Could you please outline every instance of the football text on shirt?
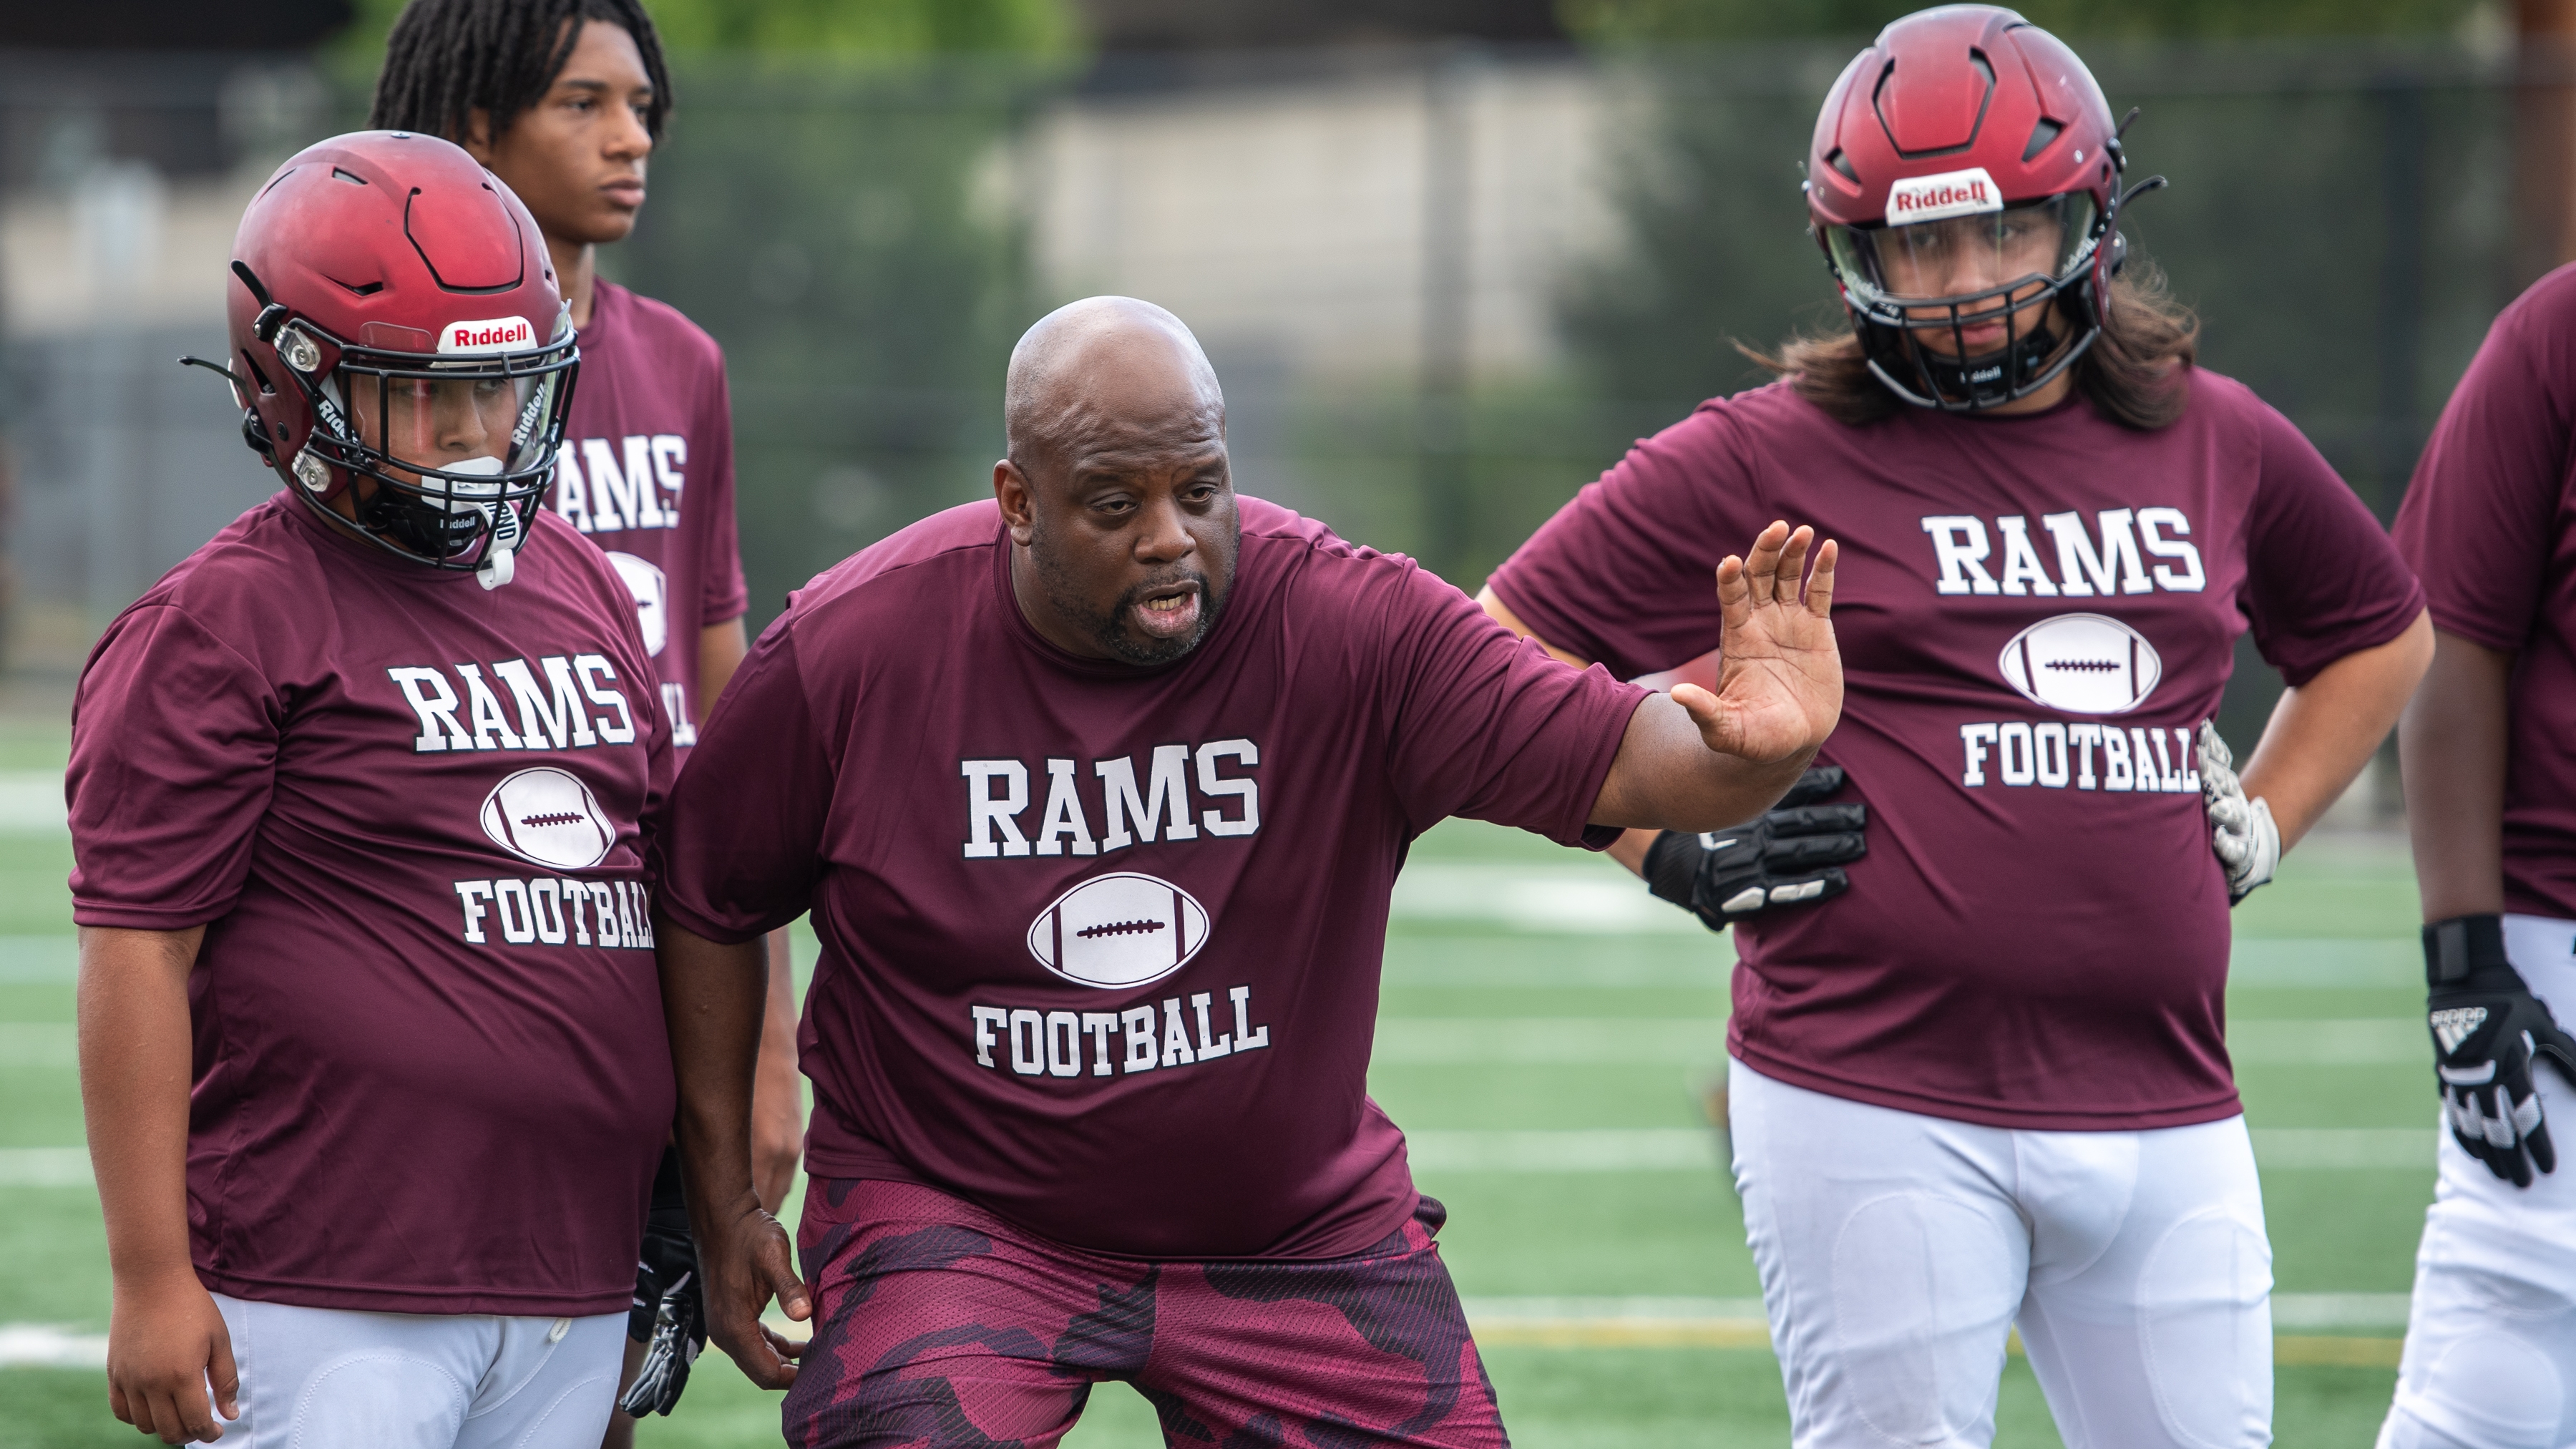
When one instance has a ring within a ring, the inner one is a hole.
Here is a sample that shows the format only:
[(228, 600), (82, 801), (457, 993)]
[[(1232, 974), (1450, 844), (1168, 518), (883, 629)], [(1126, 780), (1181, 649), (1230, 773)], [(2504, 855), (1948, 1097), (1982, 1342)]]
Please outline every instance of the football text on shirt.
[[(1985, 519), (1974, 515), (1922, 516), (1920, 526), (1930, 539), (1937, 568), (1936, 594), (2071, 597), (2202, 591), (2207, 579), (2186, 514), (2170, 506), (2100, 510), (2091, 528), (2077, 511), (2043, 515), (2040, 522), (2052, 542), (2058, 572), (2052, 577), (2033, 542), (2027, 516), (1997, 515), (1991, 537)], [(2000, 579), (1986, 567), (2001, 540)], [(2160, 560), (2151, 569), (2145, 558)]]
[[(581, 654), (491, 662), (489, 681), (481, 664), (391, 667), (386, 672), (418, 719), (414, 752), (574, 749), (631, 744), (639, 736), (635, 716), (605, 655)], [(493, 945), (485, 920), (493, 916), (502, 943), (650, 948), (650, 916), (639, 883), (537, 877), (453, 881), (462, 912), (461, 937), (468, 944)], [(481, 805), (480, 824), (495, 846), (534, 864), (585, 870), (606, 859), (619, 830), (581, 777), (554, 766), (517, 769), (497, 782)], [(510, 695), (516, 713), (505, 707), (494, 680)]]
[(1966, 788), (1982, 788), (1998, 780), (2002, 786), (2113, 792), (2199, 793), (2192, 729), (2125, 726), (2087, 722), (2003, 721), (1968, 723), (1958, 726), (1965, 761), (1959, 783)]
[[(1257, 782), (1248, 774), (1220, 773), (1221, 768), (1251, 770), (1261, 762), (1258, 745), (1239, 737), (1196, 745), (1177, 743), (1152, 747), (1140, 785), (1137, 763), (1131, 756), (1092, 762), (1089, 773), (1098, 782), (1099, 815), (1088, 811), (1076, 759), (1048, 757), (1041, 766), (1046, 779), (1045, 798), (1034, 832), (1023, 832), (1019, 820), (1030, 809), (1036, 773), (1026, 761), (1008, 758), (960, 760), (968, 813), (962, 854), (969, 859), (1104, 855), (1142, 841), (1180, 841), (1253, 835), (1261, 826)], [(1211, 807), (1194, 813), (1190, 782), (1194, 777), (1198, 796)], [(1090, 822), (1096, 817), (1106, 829), (1095, 838)]]
[[(394, 667), (386, 671), (418, 719), (420, 732), (413, 742), (415, 754), (456, 750), (543, 750), (631, 744), (637, 739), (636, 719), (624, 694), (617, 687), (617, 670), (603, 654), (578, 654), (492, 662), (488, 681), (480, 664)], [(496, 680), (515, 703), (515, 721), (493, 685)], [(463, 685), (462, 691), (449, 680), (450, 671)]]
[(655, 946), (647, 888), (640, 882), (539, 877), (459, 880), (452, 883), (462, 909), (462, 940), (473, 945), (566, 945), (649, 950)]
[[(1250, 985), (1235, 985), (1225, 993), (1231, 1007), (1232, 1031), (1214, 1032), (1211, 1014), (1216, 994), (1203, 991), (1182, 996), (1141, 1004), (1118, 1011), (1039, 1010), (982, 1004), (970, 1005), (970, 1036), (978, 1066), (997, 1069), (996, 1048), (1006, 1041), (1010, 1070), (1023, 1077), (1075, 1078), (1085, 1074), (1083, 1037), (1091, 1037), (1089, 1075), (1111, 1077), (1114, 1065), (1127, 1074), (1198, 1064), (1270, 1046), (1270, 1026), (1251, 1023)], [(1189, 1026), (1195, 1020), (1195, 1043)]]
[[(1097, 815), (1085, 800), (1084, 773), (1073, 758), (1044, 759), (1045, 797), (1033, 833), (1020, 827), (1033, 802), (1036, 774), (1028, 761), (1006, 758), (960, 760), (968, 813), (962, 852), (967, 859), (1097, 856), (1143, 842), (1250, 836), (1260, 830), (1259, 785), (1248, 772), (1260, 764), (1260, 748), (1249, 738), (1152, 746), (1142, 766), (1131, 756), (1089, 762), (1088, 776), (1097, 782)], [(1115, 1058), (1130, 1073), (1195, 1064), (1270, 1045), (1269, 1027), (1251, 1023), (1250, 986), (1229, 989), (1234, 1030), (1218, 1033), (1211, 1024), (1212, 991), (1164, 998), (1159, 1016), (1150, 1003), (1115, 1011), (1074, 1012), (976, 1004), (970, 1008), (971, 1038), (979, 1066), (995, 1067), (995, 1042), (1007, 1039), (1012, 1070), (1022, 1076), (1081, 1076), (1084, 1034), (1093, 1037), (1091, 1075), (1112, 1075), (1113, 1034), (1125, 1043)], [(1047, 908), (1031, 926), (1029, 949), (1047, 970), (1065, 979), (1105, 988), (1142, 984), (1176, 972), (1194, 956), (1210, 925), (1203, 907), (1167, 880), (1121, 872), (1085, 881)], [(1185, 998), (1199, 1028), (1194, 1044), (1185, 1024)]]
[(592, 534), (633, 529), (677, 529), (688, 451), (686, 438), (675, 434), (629, 435), (618, 441), (600, 438), (566, 439), (558, 453), (553, 498), (557, 511), (584, 534)]

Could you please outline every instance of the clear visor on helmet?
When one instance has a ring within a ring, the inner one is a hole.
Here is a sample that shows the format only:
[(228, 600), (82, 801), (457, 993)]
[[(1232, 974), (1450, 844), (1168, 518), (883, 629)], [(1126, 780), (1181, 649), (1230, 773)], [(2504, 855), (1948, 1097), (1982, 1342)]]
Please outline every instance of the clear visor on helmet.
[(436, 474), (488, 477), (522, 472), (542, 463), (552, 393), (563, 375), (558, 371), (507, 373), (461, 364), (454, 369), (402, 370), (344, 367), (335, 375), (333, 392), (346, 411), (353, 440), (379, 455), (400, 482), (417, 478), (434, 488)]
[(330, 392), (344, 412), (347, 433), (363, 454), (359, 466), (382, 486), (390, 484), (425, 514), (427, 552), (441, 557), (468, 551), (501, 520), (499, 508), (523, 503), (541, 493), (550, 477), (556, 418), (570, 354), (568, 348), (536, 357), (440, 362), (351, 354), (334, 374)]
[[(2088, 193), (2073, 192), (1999, 210), (1898, 226), (1828, 228), (1827, 240), (1839, 277), (1861, 305), (1896, 312), (1929, 304), (1954, 304), (1991, 297), (1996, 307), (2024, 305), (2051, 294), (2090, 258), (2094, 203)], [(1949, 326), (1947, 313), (1918, 320)]]

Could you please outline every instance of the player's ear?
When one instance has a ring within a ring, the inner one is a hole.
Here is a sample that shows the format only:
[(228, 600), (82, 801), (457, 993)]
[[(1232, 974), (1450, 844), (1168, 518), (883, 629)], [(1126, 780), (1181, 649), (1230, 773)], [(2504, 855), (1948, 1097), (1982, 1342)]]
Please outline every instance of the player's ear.
[(1033, 490), (1031, 483), (1015, 462), (1006, 457), (996, 462), (993, 475), (995, 493), (998, 505), (1015, 544), (1024, 547), (1029, 546), (1034, 535)]
[(490, 112), (482, 108), (474, 108), (467, 111), (460, 134), (456, 138), (457, 144), (488, 170), (492, 164)]

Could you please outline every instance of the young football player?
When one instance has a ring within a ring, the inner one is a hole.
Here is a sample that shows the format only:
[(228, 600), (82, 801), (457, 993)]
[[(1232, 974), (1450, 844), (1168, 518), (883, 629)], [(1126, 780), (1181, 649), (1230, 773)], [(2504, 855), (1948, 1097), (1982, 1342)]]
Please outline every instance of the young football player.
[[(1364, 1095), (1390, 890), (1411, 839), (1451, 813), (1600, 845), (1634, 823), (1698, 829), (1776, 800), (1832, 725), (1840, 686), (1829, 616), (1834, 546), (1771, 522), (1745, 558), (1713, 563), (1730, 654), (1720, 687), (1662, 697), (1551, 661), (1409, 561), (1350, 546), (1311, 521), (1231, 491), (1218, 384), (1190, 333), (1159, 307), (1100, 297), (1042, 319), (1013, 353), (995, 500), (936, 514), (817, 577), (764, 635), (709, 722), (667, 820), (664, 986), (684, 1095), (679, 1131), (715, 1337), (758, 1383), (786, 1387), (786, 1437), (797, 1446), (1052, 1444), (1103, 1378), (1130, 1380), (1156, 1404), (1173, 1442), (1501, 1446), (1497, 1410), (1433, 1239), (1445, 1212), (1413, 1189), (1400, 1132)], [(816, 1109), (797, 1281), (784, 1234), (753, 1196), (744, 1134), (759, 1003), (759, 935), (811, 908), (824, 944), (808, 1012)], [(756, 1320), (771, 1293), (820, 1324), (799, 1370)]]
[[(1735, 1169), (1799, 1446), (1987, 1443), (2008, 1330), (2017, 1325), (2066, 1442), (2097, 1446), (2261, 1445), (2270, 1435), (2269, 1257), (2254, 1161), (2223, 1038), (2230, 910), (2357, 774), (2394, 719), (2431, 650), (2421, 593), (2368, 512), (2291, 425), (2238, 384), (2195, 367), (2192, 318), (2151, 285), (2120, 276), (2120, 146), (2103, 95), (2070, 49), (2005, 9), (1952, 5), (1895, 21), (1845, 70), (1823, 105), (1807, 167), (1807, 206), (1855, 330), (1789, 344), (1772, 385), (1705, 404), (1589, 485), (1493, 576), (1483, 602), (1505, 624), (1625, 678), (1676, 667), (1718, 643), (1719, 622), (1696, 587), (1717, 542), (1774, 513), (1812, 518), (1851, 552), (1837, 623), (1850, 662), (1848, 712), (1796, 807), (1714, 835), (1631, 833), (1619, 855), (1662, 895), (1738, 931), (1728, 1090)], [(2209, 723), (2247, 627), (2290, 685), (2239, 786)]]
[[(549, 505), (603, 548), (632, 593), (682, 763), (704, 714), (744, 657), (747, 596), (736, 540), (732, 444), (724, 361), (716, 342), (674, 309), (597, 277), (596, 247), (626, 238), (645, 199), (646, 162), (671, 109), (671, 88), (652, 23), (637, 0), (411, 0), (392, 29), (370, 124), (442, 135), (461, 144), (525, 200), (543, 233), (579, 333), (583, 383), (574, 400)], [(796, 1012), (784, 930), (772, 939), (773, 976), (755, 1110), (755, 1150), (762, 1200), (775, 1208), (786, 1197), (803, 1142), (795, 1049)], [(641, 1256), (629, 1376), (640, 1366), (663, 1297), (691, 1271), (675, 1154), (656, 1177), (654, 1229)], [(666, 1414), (679, 1393), (693, 1344), (633, 1396)], [(610, 1443), (631, 1440), (632, 1424), (621, 1409)], [(685, 1287), (674, 1313), (690, 1318)]]
[(115, 1279), (108, 1366), (113, 1411), (164, 1442), (591, 1448), (611, 1412), (646, 1195), (674, 1105), (653, 964), (644, 838), (671, 773), (669, 734), (625, 586), (597, 550), (541, 507), (578, 362), (559, 286), (533, 220), (507, 188), (449, 142), (378, 131), (326, 140), (285, 162), (246, 211), (232, 255), (229, 372), (248, 440), (287, 485), (178, 565), (109, 627), (79, 684), (67, 789), (76, 856), (82, 1090)]
[(2561, 1172), (2549, 1123), (2566, 1107), (2576, 1047), (2554, 1013), (2576, 1007), (2576, 772), (2564, 705), (2576, 671), (2576, 451), (2569, 410), (2576, 397), (2576, 268), (2544, 277), (2500, 317), (2443, 413), (2397, 517), (2396, 544), (2424, 581), (2436, 630), (2434, 660), (2400, 727), (2400, 750), (2423, 914), (2430, 1033), (2450, 1129), (2440, 1145), (2438, 1191), (2424, 1230), (2397, 1395), (2379, 1441), (2384, 1449), (2518, 1449), (2576, 1442), (2576, 1173)]

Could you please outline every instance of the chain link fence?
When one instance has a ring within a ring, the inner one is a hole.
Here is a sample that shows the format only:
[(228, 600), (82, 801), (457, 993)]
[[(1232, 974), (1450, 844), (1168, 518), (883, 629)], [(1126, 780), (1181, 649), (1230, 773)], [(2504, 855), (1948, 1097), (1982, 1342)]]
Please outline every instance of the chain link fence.
[[(1315, 512), (1358, 541), (1414, 553), (1468, 589), (1630, 440), (1758, 377), (1735, 347), (1834, 321), (1829, 282), (1805, 228), (1798, 173), (1817, 104), (1853, 46), (1799, 43), (1612, 56), (1464, 49), (1242, 59), (1105, 57), (1076, 70), (974, 61), (878, 68), (680, 57), (677, 113), (652, 165), (653, 199), (634, 238), (601, 254), (604, 272), (681, 307), (727, 348), (736, 414), (742, 534), (758, 626), (809, 574), (928, 511), (988, 492), (1008, 346), (1045, 308), (1107, 282), (1177, 306), (1208, 340), (1230, 397), (1241, 486)], [(268, 167), (300, 141), (359, 122), (364, 98), (291, 61), (105, 60), (72, 73), (46, 58), (0, 54), (0, 428), (6, 428), (14, 658), (64, 670), (109, 613), (270, 486), (240, 442), (220, 387), (169, 360), (221, 348), (221, 273), (232, 220)], [(2447, 42), (2086, 47), (2116, 111), (2138, 106), (2129, 173), (2173, 178), (2123, 217), (2131, 242), (2204, 317), (2203, 362), (2242, 379), (2294, 418), (2383, 518), (2393, 511), (2422, 437), (2512, 285), (2513, 63)], [(2250, 742), (2274, 685), (2256, 668), (2230, 703), (2229, 732)], [(1232, 165), (1205, 159), (1235, 124), (1250, 140)]]

